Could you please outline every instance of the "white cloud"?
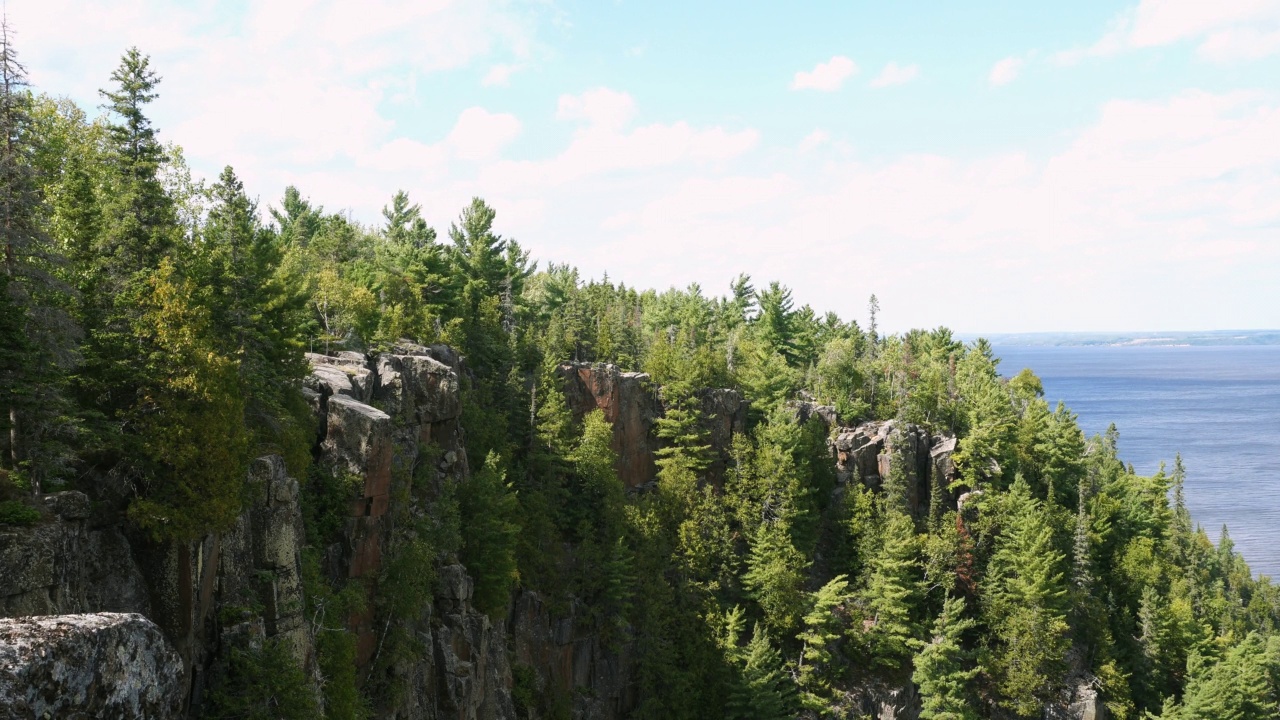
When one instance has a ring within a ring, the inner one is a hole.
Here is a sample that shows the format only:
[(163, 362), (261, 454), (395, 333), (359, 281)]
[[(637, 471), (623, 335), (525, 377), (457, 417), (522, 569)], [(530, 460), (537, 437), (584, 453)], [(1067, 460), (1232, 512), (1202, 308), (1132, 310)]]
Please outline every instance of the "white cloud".
[(670, 124), (652, 124), (629, 128), (636, 111), (635, 101), (629, 94), (606, 88), (597, 88), (577, 95), (562, 95), (558, 101), (557, 118), (581, 123), (568, 146), (553, 158), (537, 161), (507, 161), (485, 168), (480, 177), (481, 185), (511, 191), (541, 190), (554, 185), (563, 185), (604, 175), (727, 161), (746, 153), (759, 143), (759, 133), (752, 129), (734, 131), (719, 127), (696, 128), (683, 121)]
[(823, 63), (819, 63), (810, 71), (800, 71), (795, 74), (790, 86), (792, 90), (810, 89), (828, 92), (838, 90), (846, 79), (857, 72), (858, 68), (854, 62), (848, 57), (838, 55)]
[(1112, 20), (1108, 31), (1092, 45), (1059, 53), (1056, 58), (1060, 63), (1071, 64), (1088, 57), (1113, 55), (1122, 51), (1163, 46), (1181, 42), (1196, 41), (1198, 55), (1207, 60), (1220, 63), (1256, 59), (1280, 52), (1280, 0), (1141, 0), (1138, 5), (1125, 11)]
[[(577, 257), (589, 275), (608, 269), (615, 278), (641, 286), (680, 286), (695, 281), (713, 290), (741, 270), (755, 274), (758, 282), (778, 277), (796, 289), (797, 301), (860, 318), (866, 295), (876, 291), (886, 308), (883, 322), (896, 329), (945, 323), (963, 330), (1077, 329), (1186, 326), (1275, 325), (1280, 296), (1266, 278), (1280, 271), (1280, 250), (1273, 238), (1280, 217), (1280, 98), (1253, 93), (1214, 94), (1196, 91), (1157, 101), (1118, 100), (1103, 104), (1095, 121), (1047, 159), (1013, 151), (966, 160), (940, 155), (911, 155), (871, 162), (824, 157), (799, 161), (786, 172), (746, 172), (740, 164), (722, 173), (696, 169), (678, 179), (654, 173), (629, 188), (627, 201), (606, 203), (588, 232), (591, 242), (552, 254)], [(543, 232), (559, 236), (565, 228), (553, 224)], [(957, 294), (958, 283), (975, 292)]]
[(447, 138), (447, 142), (451, 145), (459, 158), (466, 160), (483, 160), (495, 157), (502, 148), (517, 137), (521, 130), (521, 123), (514, 115), (502, 113), (491, 113), (481, 107), (472, 107), (463, 111)]
[(994, 86), (1000, 86), (1008, 84), (1017, 78), (1024, 64), (1024, 60), (1014, 56), (1010, 56), (1000, 60), (993, 65), (988, 78), (988, 82)]
[(830, 135), (825, 131), (821, 129), (815, 129), (801, 140), (797, 148), (800, 153), (807, 153), (816, 149), (826, 143), (830, 140)]
[[(372, 0), (357, 6), (335, 0), (263, 0), (238, 9), (209, 0), (175, 4), (154, 0), (124, 0), (107, 4), (46, 0), (10, 5), (10, 21), (18, 32), (18, 47), (38, 89), (68, 94), (90, 110), (99, 104), (95, 89), (105, 85), (123, 50), (133, 44), (152, 56), (152, 64), (162, 77), (158, 99), (149, 110), (165, 141), (179, 141), (196, 172), (210, 176), (231, 162), (249, 187), (274, 199), (287, 183), (297, 183), (331, 208), (380, 206), (397, 187), (426, 189), (448, 176), (450, 159), (490, 155), (511, 135), (511, 122), (496, 121), (497, 141), (488, 145), (467, 133), (472, 116), (460, 121), (452, 142), (399, 126), (392, 115), (421, 102), (416, 89), (419, 75), (510, 57), (518, 64), (534, 47), (533, 18), (521, 8), (494, 0)], [(461, 108), (444, 108), (437, 111), (461, 114)]]
[(562, 94), (558, 101), (557, 118), (564, 120), (580, 120), (595, 125), (617, 128), (627, 124), (635, 113), (635, 101), (629, 94), (601, 87), (576, 95)]
[(915, 79), (919, 73), (919, 67), (915, 64), (901, 66), (891, 61), (885, 65), (880, 74), (870, 82), (870, 87), (881, 88), (905, 84)]
[(491, 67), (482, 79), (480, 83), (484, 86), (505, 86), (509, 85), (511, 76), (519, 69), (519, 66), (508, 64), (498, 64)]

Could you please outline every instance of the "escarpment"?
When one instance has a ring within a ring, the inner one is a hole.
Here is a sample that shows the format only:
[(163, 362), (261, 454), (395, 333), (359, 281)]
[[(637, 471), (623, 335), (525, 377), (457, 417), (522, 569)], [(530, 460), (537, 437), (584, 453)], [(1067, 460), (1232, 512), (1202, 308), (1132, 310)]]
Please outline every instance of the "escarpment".
[[(314, 415), (313, 467), (308, 478), (292, 478), (280, 455), (254, 459), (246, 479), (243, 510), (230, 529), (190, 543), (157, 544), (140, 535), (103, 503), (74, 490), (45, 496), (46, 519), (30, 528), (0, 530), (0, 610), (8, 618), (0, 626), (0, 709), (17, 718), (83, 711), (97, 717), (199, 717), (210, 714), (243, 677), (245, 656), (282, 658), (319, 711), (324, 705), (333, 636), (351, 637), (349, 661), (357, 687), (376, 688), (375, 718), (502, 720), (564, 712), (575, 718), (627, 718), (641, 701), (634, 627), (604, 629), (597, 607), (518, 586), (504, 609), (486, 614), (476, 607), (475, 569), (464, 566), (455, 547), (417, 544), (476, 469), (465, 451), (462, 394), (468, 370), (452, 348), (401, 343), (384, 353), (311, 354), (303, 393)], [(819, 424), (826, 437), (838, 495), (854, 483), (879, 494), (895, 483), (906, 511), (919, 520), (959, 505), (954, 493), (956, 437), (909, 423), (882, 420), (845, 427), (833, 408), (799, 402), (796, 420)], [(624, 372), (612, 364), (560, 364), (565, 402), (577, 417), (599, 409), (609, 423), (618, 479), (629, 489), (644, 493), (655, 480), (659, 421), (665, 413), (661, 391), (644, 374)], [(735, 438), (746, 431), (747, 403), (736, 389), (697, 390), (700, 428), (711, 449), (705, 481), (723, 487)], [(918, 718), (921, 703), (913, 685), (870, 681), (848, 687), (848, 707), (881, 718)], [(1104, 718), (1091, 677), (1080, 671), (1048, 713), (1055, 718)], [(407, 575), (431, 576), (422, 595), (403, 595)], [(417, 547), (430, 548), (425, 564), (410, 562)], [(315, 520), (323, 499), (329, 524)]]

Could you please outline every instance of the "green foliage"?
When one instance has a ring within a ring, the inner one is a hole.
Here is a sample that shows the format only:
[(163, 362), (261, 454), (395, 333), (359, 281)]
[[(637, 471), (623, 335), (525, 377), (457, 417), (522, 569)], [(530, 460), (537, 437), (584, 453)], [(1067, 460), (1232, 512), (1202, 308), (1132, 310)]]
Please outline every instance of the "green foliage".
[[(95, 121), (70, 101), (30, 95), (5, 29), (0, 50), (0, 212), (4, 261), (0, 279), (0, 522), (12, 525), (40, 517), (21, 497), (72, 483), (111, 512), (122, 511), (160, 541), (184, 541), (227, 528), (241, 511), (248, 458), (279, 452), (303, 484), (306, 616), (313, 625), (327, 717), (368, 716), (367, 694), (389, 703), (403, 686), (393, 671), (426, 652), (412, 631), (432, 599), (439, 563), (461, 560), (475, 579), (475, 605), (498, 618), (518, 581), (634, 661), (635, 718), (778, 717), (848, 713), (847, 701), (870, 684), (919, 684), (926, 717), (972, 718), (979, 709), (1034, 718), (1060, 696), (1069, 670), (1084, 673), (1115, 717), (1248, 718), (1275, 715), (1280, 589), (1254, 577), (1225, 532), (1216, 546), (1193, 522), (1183, 497), (1187, 467), (1139, 477), (1117, 457), (1117, 431), (1086, 440), (1069, 409), (1045, 403), (1043, 385), (1029, 369), (1003, 379), (989, 342), (960, 343), (947, 328), (883, 335), (873, 295), (867, 328), (795, 303), (786, 285), (738, 276), (719, 298), (697, 286), (642, 291), (553, 262), (540, 271), (517, 242), (496, 233), (497, 210), (475, 197), (441, 240), (406, 193), (395, 192), (374, 226), (318, 206), (289, 186), (264, 226), (249, 192), (229, 167), (210, 186), (194, 179), (177, 146), (164, 146), (146, 114), (160, 81), (144, 53), (128, 50), (103, 94), (107, 113)], [(317, 427), (302, 389), (306, 350), (383, 351), (404, 341), (452, 344), (459, 353), (466, 474), (437, 483), (435, 455), (424, 450), (417, 471), (398, 465), (381, 577), (349, 584), (321, 576), (320, 550), (343, 540), (362, 479), (310, 465)], [(953, 488), (931, 477), (927, 519), (904, 456), (892, 456), (880, 489), (859, 474), (837, 483), (824, 422), (795, 420), (798, 400), (834, 405), (842, 425), (887, 419), (958, 437)], [(659, 477), (628, 490), (618, 481), (613, 429), (600, 412), (577, 416), (561, 391), (566, 361), (608, 362), (647, 373), (664, 410), (654, 419)], [(271, 644), (237, 655), (221, 700), (228, 716), (288, 716), (281, 700), (295, 681)], [(530, 670), (516, 670), (515, 696), (526, 715), (566, 717), (573, 704)], [(376, 665), (357, 683), (349, 618), (368, 609), (381, 621)], [(707, 388), (736, 389), (746, 402), (745, 417), (704, 417)], [(975, 489), (957, 513), (951, 498)], [(732, 447), (711, 449), (729, 431)]]
[(944, 602), (943, 609), (935, 620), (929, 641), (919, 643), (912, 680), (919, 688), (922, 701), (921, 717), (927, 720), (976, 720), (980, 717), (973, 707), (973, 691), (971, 684), (981, 670), (970, 665), (964, 646), (964, 635), (976, 625), (973, 619), (964, 617), (965, 601), (961, 598), (947, 597)]
[(1213, 718), (1236, 720), (1258, 720), (1275, 717), (1280, 710), (1280, 687), (1275, 680), (1279, 669), (1277, 647), (1256, 634), (1250, 634), (1229, 650), (1220, 662), (1212, 663), (1194, 655), (1188, 663), (1189, 678), (1182, 704), (1167, 707), (1161, 717), (1167, 720), (1206, 720)]
[(890, 510), (882, 527), (882, 546), (872, 560), (866, 588), (862, 594), (870, 621), (867, 633), (872, 655), (872, 662), (885, 667), (892, 672), (909, 668), (912, 642), (922, 633), (918, 620), (922, 589), (917, 544), (913, 522), (910, 517), (900, 512)]
[(475, 580), (474, 605), (482, 611), (494, 616), (505, 610), (511, 587), (519, 578), (516, 560), (516, 542), (520, 531), (516, 493), (506, 481), (500, 458), (491, 452), (481, 468), (461, 486), (459, 493), (462, 535), (461, 559)]
[(842, 575), (834, 578), (812, 595), (810, 609), (803, 619), (803, 629), (797, 636), (802, 648), (800, 656), (798, 684), (802, 703), (807, 709), (817, 712), (824, 712), (834, 703), (839, 681), (850, 671), (849, 658), (841, 653), (840, 645), (850, 626), (850, 606), (852, 599), (847, 578)]
[(240, 511), (242, 488), (248, 464), (248, 440), (244, 422), (244, 405), (237, 381), (238, 363), (218, 353), (210, 334), (207, 310), (190, 302), (198, 293), (193, 283), (177, 278), (171, 265), (164, 260), (152, 281), (149, 296), (141, 300), (142, 314), (135, 325), (136, 335), (149, 341), (150, 351), (141, 361), (146, 373), (139, 400), (127, 416), (138, 433), (140, 450), (150, 479), (145, 494), (130, 507), (130, 516), (157, 539), (191, 540), (210, 531), (228, 529)]
[(740, 673), (730, 695), (725, 717), (734, 720), (784, 720), (795, 716), (796, 700), (796, 690), (787, 673), (782, 656), (773, 646), (762, 624), (756, 623), (751, 639), (745, 647), (736, 647), (736, 637), (731, 644), (731, 656)]
[(214, 689), (201, 716), (213, 720), (311, 720), (320, 716), (320, 711), (314, 691), (301, 665), (284, 642), (278, 639), (267, 639), (257, 646), (246, 648), (231, 648), (228, 674)]
[(5, 500), (0, 502), (0, 525), (23, 527), (32, 525), (38, 522), (41, 517), (40, 512), (19, 500)]

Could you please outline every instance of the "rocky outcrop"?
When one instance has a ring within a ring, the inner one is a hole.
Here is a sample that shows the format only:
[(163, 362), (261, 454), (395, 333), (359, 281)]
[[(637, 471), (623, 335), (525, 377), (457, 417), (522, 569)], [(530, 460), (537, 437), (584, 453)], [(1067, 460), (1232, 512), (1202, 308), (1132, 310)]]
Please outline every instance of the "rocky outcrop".
[(142, 577), (133, 559), (130, 543), (115, 524), (98, 525), (91, 520), (91, 504), (84, 494), (75, 490), (46, 495), (43, 499), (50, 520), (29, 528), (0, 528), (0, 617), (103, 611), (148, 613), (149, 603)]
[(698, 393), (699, 403), (708, 440), (712, 450), (712, 460), (706, 471), (708, 478), (717, 485), (721, 484), (731, 459), (731, 451), (734, 437), (745, 431), (747, 403), (737, 390), (712, 388), (703, 390)]
[[(666, 413), (659, 390), (645, 373), (624, 372), (612, 364), (565, 363), (557, 367), (567, 405), (578, 419), (593, 410), (600, 410), (613, 429), (611, 447), (617, 455), (617, 469), (619, 477), (627, 488), (636, 488), (652, 481), (656, 476), (655, 452), (662, 445), (656, 434), (656, 421)], [(713, 456), (706, 476), (717, 485), (722, 480), (728, 461), (734, 435), (744, 432), (747, 404), (737, 390), (712, 388), (699, 391), (697, 397)]]
[[(139, 613), (151, 619), (146, 624), (168, 638), (171, 663), (164, 668), (181, 692), (181, 708), (199, 709), (204, 691), (225, 670), (232, 647), (247, 647), (266, 637), (280, 637), (303, 668), (313, 663), (311, 630), (304, 620), (300, 555), (303, 532), (298, 483), (289, 476), (280, 456), (266, 456), (253, 462), (246, 485), (248, 498), (243, 512), (229, 531), (190, 543), (159, 544), (123, 533), (119, 519), (108, 515), (96, 518), (85, 495), (72, 491), (45, 497), (45, 504), (52, 512), (50, 522), (0, 533), (0, 611), (7, 616), (47, 615), (55, 617), (80, 617), (76, 613)], [(76, 621), (64, 627), (67, 638), (78, 632), (96, 631), (97, 625)], [(109, 682), (113, 666), (83, 666), (82, 672), (103, 674), (99, 682)]]
[(0, 718), (90, 718), (129, 720), (147, 718), (162, 720), (179, 716), (185, 694), (178, 656), (152, 621), (138, 614), (99, 613), (95, 614), (0, 619)]
[(558, 366), (568, 407), (578, 418), (598, 408), (613, 428), (612, 448), (617, 455), (618, 475), (626, 487), (633, 488), (653, 480), (656, 473), (654, 453), (658, 446), (654, 424), (661, 411), (657, 390), (646, 373), (622, 372), (617, 366), (602, 363), (592, 364), (571, 363)]
[(305, 386), (325, 396), (336, 395), (345, 395), (362, 402), (368, 402), (373, 389), (374, 373), (368, 366), (365, 356), (356, 352), (344, 351), (331, 356), (307, 352), (306, 357), (312, 368), (312, 373), (304, 381)]
[[(307, 384), (317, 392), (312, 406), (322, 418), (323, 429), (316, 453), (316, 465), (333, 474), (343, 476), (353, 491), (350, 514), (342, 542), (326, 550), (330, 577), (337, 581), (358, 580), (368, 589), (369, 602), (347, 622), (357, 639), (356, 658), (360, 677), (369, 677), (389, 625), (375, 622), (377, 587), (387, 553), (395, 551), (394, 517), (406, 521), (427, 514), (448, 483), (464, 481), (469, 473), (462, 434), (459, 379), (464, 370), (462, 359), (447, 346), (423, 346), (401, 341), (389, 352), (369, 358), (362, 367), (354, 367), (355, 358), (312, 359), (314, 376)], [(409, 720), (456, 718), (460, 720), (502, 720), (515, 717), (506, 623), (493, 620), (472, 606), (473, 583), (465, 568), (455, 562), (441, 566), (435, 598), (422, 607), (418, 618), (400, 622), (423, 652), (411, 658), (396, 658), (382, 668), (402, 690), (386, 700), (378, 715)], [(367, 370), (368, 391), (362, 394), (338, 382), (329, 382), (336, 365), (350, 378), (365, 378), (360, 369)]]
[(802, 425), (806, 423), (812, 418), (816, 418), (829, 429), (839, 427), (841, 420), (835, 407), (830, 405), (821, 405), (806, 399), (789, 404), (794, 412), (797, 423)]
[(929, 514), (932, 497), (942, 498), (948, 509), (955, 509), (955, 497), (948, 487), (955, 478), (955, 468), (951, 458), (956, 448), (956, 438), (947, 434), (934, 436), (922, 427), (892, 420), (865, 423), (855, 428), (841, 428), (830, 443), (836, 462), (837, 481), (842, 482), (858, 481), (873, 489), (879, 489), (900, 462), (908, 509), (918, 518)]
[(518, 667), (537, 671), (538, 692), (545, 697), (559, 698), (570, 703), (574, 717), (613, 720), (624, 717), (636, 705), (635, 687), (632, 681), (632, 659), (630, 647), (622, 642), (608, 643), (593, 624), (578, 617), (574, 611), (561, 618), (552, 613), (543, 598), (536, 592), (522, 591), (515, 597), (508, 625), (508, 635), (511, 639), (512, 662)]

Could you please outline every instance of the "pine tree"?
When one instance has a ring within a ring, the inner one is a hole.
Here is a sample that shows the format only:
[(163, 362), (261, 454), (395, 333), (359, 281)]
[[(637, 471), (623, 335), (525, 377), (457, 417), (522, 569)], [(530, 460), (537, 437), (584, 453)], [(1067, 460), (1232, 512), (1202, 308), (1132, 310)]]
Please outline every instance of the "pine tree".
[(306, 413), (299, 413), (297, 387), (307, 368), (303, 357), (305, 301), (293, 283), (279, 271), (283, 256), (275, 235), (258, 223), (256, 204), (246, 196), (242, 183), (229, 166), (225, 168), (210, 193), (212, 201), (203, 231), (195, 275), (209, 292), (211, 331), (218, 340), (222, 354), (238, 359), (240, 384), (246, 403), (246, 421), (262, 451), (283, 451), (296, 469), (307, 450)]
[(0, 428), (6, 431), (0, 439), (0, 481), (6, 474), (25, 478), (29, 491), (39, 493), (45, 483), (56, 478), (70, 461), (69, 441), (75, 436), (75, 426), (66, 419), (70, 409), (65, 396), (65, 369), (71, 360), (78, 332), (61, 307), (67, 304), (67, 288), (54, 275), (64, 263), (43, 227), (44, 209), (32, 163), (32, 121), (25, 72), (11, 43), (8, 21), (0, 21), (0, 248), (3, 252), (0, 274)]
[(106, 266), (104, 270), (116, 290), (132, 279), (136, 273), (150, 270), (174, 248), (176, 219), (172, 200), (165, 193), (158, 173), (167, 157), (145, 112), (147, 105), (158, 97), (156, 90), (160, 77), (151, 69), (149, 59), (135, 48), (128, 49), (111, 78), (116, 84), (115, 89), (99, 91), (117, 121), (107, 125), (117, 185), (107, 209), (109, 221), (100, 253)]
[(979, 716), (972, 705), (970, 684), (979, 673), (979, 668), (971, 666), (964, 645), (963, 635), (975, 626), (975, 620), (964, 617), (965, 601), (961, 598), (947, 597), (944, 602), (943, 609), (934, 622), (931, 641), (919, 644), (912, 681), (919, 687), (922, 703), (921, 718), (928, 720), (978, 720)]
[(125, 423), (137, 429), (134, 439), (137, 455), (125, 459), (143, 480), (143, 493), (129, 508), (130, 517), (159, 540), (192, 540), (208, 532), (227, 530), (240, 512), (241, 492), (248, 465), (248, 439), (243, 425), (244, 403), (238, 380), (238, 362), (218, 352), (211, 330), (208, 311), (198, 303), (200, 292), (191, 281), (182, 279), (166, 259), (149, 282), (150, 291), (140, 306), (141, 314), (132, 329), (136, 337), (145, 338), (147, 351), (138, 364), (145, 380), (139, 389), (139, 401), (125, 414)]
[(773, 646), (763, 625), (756, 622), (750, 642), (743, 648), (734, 648), (735, 659), (740, 666), (739, 675), (730, 695), (726, 715), (729, 720), (784, 720), (795, 717), (795, 687), (787, 673), (784, 661), (780, 653)]
[(871, 560), (871, 571), (863, 595), (871, 620), (868, 631), (872, 655), (872, 662), (893, 671), (909, 668), (911, 641), (918, 637), (921, 629), (917, 620), (918, 608), (922, 593), (917, 541), (914, 523), (906, 513), (891, 510), (886, 513), (881, 549)]
[(1007, 503), (1006, 525), (988, 567), (987, 613), (1002, 643), (996, 655), (995, 666), (1001, 674), (1000, 688), (1007, 708), (1027, 718), (1037, 712), (1060, 679), (1068, 642), (1065, 604), (1067, 593), (1063, 569), (1065, 558), (1056, 548), (1053, 532), (1042, 511), (1042, 504), (1032, 496), (1029, 485), (1019, 476), (1005, 499)]
[[(103, 199), (103, 223), (87, 257), (88, 267), (77, 269), (85, 299), (83, 314), (87, 335), (82, 364), (74, 377), (77, 394), (95, 429), (103, 454), (98, 460), (105, 470), (125, 473), (138, 455), (132, 426), (124, 416), (137, 410), (142, 399), (137, 391), (148, 382), (139, 353), (161, 352), (137, 334), (142, 309), (151, 293), (162, 261), (173, 252), (179, 232), (173, 203), (165, 193), (158, 174), (166, 156), (144, 111), (146, 105), (157, 97), (155, 89), (158, 79), (146, 57), (131, 47), (112, 76), (117, 88), (101, 92), (114, 119), (107, 125), (108, 188)], [(175, 260), (167, 272), (174, 276), (184, 269)]]
[(655, 452), (659, 474), (668, 473), (677, 468), (698, 475), (709, 466), (711, 450), (698, 398), (684, 383), (673, 383), (662, 388), (665, 404), (664, 414), (656, 422), (656, 435), (667, 443)]
[(811, 562), (794, 547), (785, 519), (762, 523), (751, 541), (751, 551), (747, 561), (747, 570), (743, 577), (744, 584), (761, 609), (766, 623), (776, 631), (790, 633), (799, 622), (805, 598), (803, 590), (804, 572)]
[(767, 350), (781, 354), (791, 365), (797, 358), (795, 327), (795, 313), (790, 289), (775, 281), (770, 283), (769, 288), (757, 294), (759, 313), (755, 319), (755, 324), (759, 336)]
[(462, 536), (461, 560), (475, 580), (474, 601), (477, 608), (493, 616), (505, 609), (511, 588), (519, 577), (516, 555), (516, 546), (521, 527), (518, 520), (519, 508), (515, 492), (507, 482), (500, 457), (490, 452), (481, 468), (459, 487)]
[(1278, 690), (1271, 677), (1273, 671), (1268, 662), (1266, 644), (1259, 635), (1252, 633), (1227, 651), (1221, 662), (1213, 663), (1195, 657), (1187, 663), (1191, 676), (1187, 683), (1182, 705), (1167, 709), (1162, 716), (1167, 720), (1261, 720), (1275, 718), (1280, 710)]
[(287, 247), (294, 246), (305, 247), (320, 229), (323, 216), (323, 207), (315, 207), (293, 186), (287, 186), (280, 209), (271, 208), (270, 212), (278, 227), (283, 244)]
[(421, 215), (421, 207), (417, 204), (411, 204), (407, 193), (401, 189), (394, 196), (391, 205), (383, 208), (382, 214), (386, 222), (384, 233), (388, 240), (397, 244), (408, 244), (416, 248), (420, 248), (433, 244), (436, 239), (436, 231), (429, 227)]
[(832, 579), (811, 596), (811, 608), (803, 620), (803, 629), (796, 637), (802, 644), (798, 681), (801, 692), (801, 701), (807, 709), (820, 713), (828, 712), (834, 702), (837, 685), (844, 671), (848, 669), (848, 663), (839, 653), (841, 640), (849, 629), (849, 604), (852, 600), (847, 576), (841, 575)]

